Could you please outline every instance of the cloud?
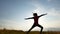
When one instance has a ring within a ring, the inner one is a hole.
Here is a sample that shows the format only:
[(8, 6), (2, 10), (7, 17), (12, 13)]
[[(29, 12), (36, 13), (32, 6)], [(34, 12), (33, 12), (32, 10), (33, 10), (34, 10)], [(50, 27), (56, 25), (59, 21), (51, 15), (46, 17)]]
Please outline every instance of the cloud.
[(26, 21), (23, 23), (12, 20), (6, 19), (1, 19), (0, 22), (0, 29), (5, 29), (3, 28), (10, 29), (18, 30), (22, 30), (26, 31), (27, 30), (32, 26), (33, 20), (30, 20)]
[(39, 15), (47, 13), (45, 9), (43, 8), (38, 8), (36, 9), (31, 12), (36, 13)]
[(47, 0), (49, 2), (54, 1), (56, 0)]
[[(48, 21), (50, 26), (48, 27), (53, 27), (60, 28), (60, 24), (59, 26), (60, 22), (60, 20), (52, 20)], [(52, 24), (54, 25), (51, 25)]]
[(50, 2), (51, 1), (53, 0), (46, 0)]
[(56, 0), (46, 0), (49, 2), (54, 1), (58, 1)]
[(59, 16), (60, 18), (60, 10), (54, 9), (56, 8), (50, 8), (52, 9), (48, 9), (47, 11), (49, 15), (54, 16)]
[(19, 29), (20, 23), (16, 21), (7, 19), (1, 19), (0, 22), (0, 28), (12, 29)]
[(33, 13), (38, 13), (42, 11), (42, 9), (40, 8), (36, 8), (38, 9), (33, 10)]

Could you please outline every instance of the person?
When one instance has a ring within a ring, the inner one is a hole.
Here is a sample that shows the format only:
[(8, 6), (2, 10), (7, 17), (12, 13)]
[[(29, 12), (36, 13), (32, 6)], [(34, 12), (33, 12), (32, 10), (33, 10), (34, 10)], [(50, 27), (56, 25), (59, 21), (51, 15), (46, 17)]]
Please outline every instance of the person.
[(26, 20), (29, 19), (34, 19), (34, 23), (32, 27), (31, 27), (27, 33), (28, 34), (29, 34), (29, 33), (33, 28), (37, 26), (41, 28), (41, 30), (40, 34), (42, 34), (43, 27), (42, 26), (38, 24), (38, 19), (43, 16), (48, 14), (46, 13), (47, 14), (43, 14), (39, 16), (38, 17), (37, 13), (33, 13), (33, 16), (35, 17), (25, 18)]

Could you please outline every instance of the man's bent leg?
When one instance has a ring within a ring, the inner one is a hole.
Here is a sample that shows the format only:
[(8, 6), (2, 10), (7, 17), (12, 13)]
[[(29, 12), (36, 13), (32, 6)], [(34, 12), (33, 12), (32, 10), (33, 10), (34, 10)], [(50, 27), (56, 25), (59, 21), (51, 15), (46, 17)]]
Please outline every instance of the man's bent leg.
[(40, 34), (42, 34), (43, 29), (44, 28), (40, 25), (37, 26), (41, 28), (41, 30)]
[(34, 24), (29, 30), (27, 33), (28, 34), (29, 34), (29, 33), (35, 26)]

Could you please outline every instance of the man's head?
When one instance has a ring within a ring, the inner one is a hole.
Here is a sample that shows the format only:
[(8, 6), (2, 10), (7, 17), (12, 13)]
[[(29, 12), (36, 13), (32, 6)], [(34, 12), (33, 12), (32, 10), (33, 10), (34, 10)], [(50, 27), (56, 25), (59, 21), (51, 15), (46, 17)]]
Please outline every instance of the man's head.
[(37, 16), (37, 13), (33, 13), (33, 16)]

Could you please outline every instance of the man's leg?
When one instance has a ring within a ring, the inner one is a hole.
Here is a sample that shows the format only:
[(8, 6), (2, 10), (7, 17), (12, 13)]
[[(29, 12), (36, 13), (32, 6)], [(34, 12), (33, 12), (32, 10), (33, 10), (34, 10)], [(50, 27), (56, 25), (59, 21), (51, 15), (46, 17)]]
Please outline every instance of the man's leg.
[(27, 33), (28, 34), (29, 34), (29, 33), (35, 26), (34, 24), (29, 30)]
[(40, 34), (42, 34), (43, 27), (42, 26), (38, 24), (38, 27), (42, 28), (41, 29), (41, 30)]

